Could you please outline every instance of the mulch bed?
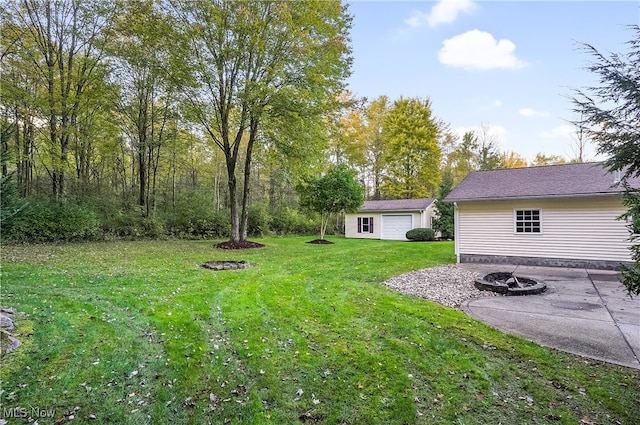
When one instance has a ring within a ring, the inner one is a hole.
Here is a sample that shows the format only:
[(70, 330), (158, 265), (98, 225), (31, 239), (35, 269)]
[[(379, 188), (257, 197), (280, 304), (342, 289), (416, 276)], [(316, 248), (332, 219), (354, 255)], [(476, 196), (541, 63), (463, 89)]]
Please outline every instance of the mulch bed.
[(311, 241), (309, 241), (305, 243), (314, 244), (333, 244), (335, 243), (324, 239), (316, 239)]
[(218, 249), (235, 250), (245, 249), (260, 248), (264, 247), (265, 245), (260, 243), (249, 241), (241, 241), (237, 242), (229, 241), (218, 243), (213, 246)]

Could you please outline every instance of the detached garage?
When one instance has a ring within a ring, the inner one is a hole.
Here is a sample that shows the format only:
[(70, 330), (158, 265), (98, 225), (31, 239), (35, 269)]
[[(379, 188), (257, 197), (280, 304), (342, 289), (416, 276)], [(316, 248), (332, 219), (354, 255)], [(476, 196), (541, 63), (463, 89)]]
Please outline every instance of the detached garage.
[(421, 199), (366, 201), (357, 213), (346, 214), (345, 221), (345, 237), (352, 238), (382, 239), (391, 240), (406, 240), (406, 232), (414, 228), (423, 227), (430, 227), (434, 216), (434, 198), (425, 198)]

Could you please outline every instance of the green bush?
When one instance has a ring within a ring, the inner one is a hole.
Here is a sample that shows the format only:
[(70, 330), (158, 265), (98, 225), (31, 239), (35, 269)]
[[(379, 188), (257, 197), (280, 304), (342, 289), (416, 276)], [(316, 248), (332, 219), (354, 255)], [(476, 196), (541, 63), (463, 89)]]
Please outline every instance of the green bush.
[(413, 241), (433, 241), (435, 238), (435, 231), (430, 228), (414, 228), (416, 229), (409, 230), (406, 234), (406, 238)]
[(282, 207), (273, 212), (270, 224), (271, 231), (279, 235), (312, 235), (317, 233), (319, 226), (319, 220), (316, 213), (302, 213), (296, 209), (289, 207)]
[(3, 238), (14, 241), (23, 242), (53, 242), (87, 240), (98, 239), (101, 235), (100, 222), (95, 212), (87, 208), (74, 204), (59, 204), (41, 200), (31, 200), (12, 226), (7, 235), (3, 233)]
[(230, 226), (230, 214), (228, 210), (215, 211), (212, 195), (209, 191), (203, 190), (193, 190), (182, 193), (176, 199), (175, 205), (167, 209), (163, 216), (165, 229), (168, 234), (176, 237), (187, 238), (221, 238), (228, 237)]
[(270, 227), (270, 220), (271, 218), (268, 209), (262, 204), (250, 205), (248, 212), (247, 231), (249, 237), (260, 237), (269, 233)]
[[(5, 240), (5, 234), (10, 234), (13, 226), (19, 220), (20, 216), (26, 205), (20, 198), (15, 180), (15, 170), (5, 175), (0, 177), (0, 236)], [(9, 162), (9, 154), (6, 151), (1, 154), (0, 162), (3, 167)]]
[(175, 212), (167, 214), (165, 224), (168, 234), (178, 237), (187, 238), (198, 238), (211, 239), (224, 238), (229, 236), (230, 224), (230, 214), (228, 210), (223, 210), (219, 211), (209, 211), (202, 215), (190, 214), (182, 214)]

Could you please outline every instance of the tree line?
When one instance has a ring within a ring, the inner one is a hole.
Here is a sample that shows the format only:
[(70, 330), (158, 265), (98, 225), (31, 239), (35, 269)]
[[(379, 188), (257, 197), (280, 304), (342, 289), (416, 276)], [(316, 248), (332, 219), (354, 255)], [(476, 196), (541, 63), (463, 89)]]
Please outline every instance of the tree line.
[[(227, 237), (236, 243), (263, 232), (312, 233), (327, 222), (320, 215), (301, 210), (296, 186), (301, 182), (322, 175), (330, 166), (346, 166), (354, 170), (368, 200), (437, 196), (473, 170), (528, 165), (518, 153), (499, 151), (497, 140), (488, 127), (456, 137), (444, 121), (434, 116), (429, 98), (363, 99), (348, 92), (345, 85), (352, 61), (349, 34), (352, 19), (347, 6), (338, 0), (306, 2), (198, 0), (116, 0), (20, 0), (0, 2), (2, 18), (0, 44), (0, 123), (2, 155), (2, 239), (43, 240), (174, 235), (205, 237)], [(564, 162), (564, 158), (538, 154), (535, 165)], [(332, 231), (342, 230), (337, 220)]]

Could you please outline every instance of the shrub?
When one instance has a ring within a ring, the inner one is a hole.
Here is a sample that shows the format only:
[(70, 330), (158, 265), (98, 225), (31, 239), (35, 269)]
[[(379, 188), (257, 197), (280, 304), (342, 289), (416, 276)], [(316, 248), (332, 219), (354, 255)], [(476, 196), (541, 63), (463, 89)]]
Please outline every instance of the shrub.
[(296, 209), (289, 207), (282, 207), (272, 213), (270, 227), (273, 232), (279, 235), (289, 235), (293, 234), (300, 235), (311, 235), (316, 234), (319, 224), (319, 220), (316, 213), (301, 213)]
[(60, 204), (39, 200), (31, 200), (27, 207), (13, 225), (8, 233), (2, 236), (10, 240), (22, 242), (52, 242), (86, 240), (97, 239), (101, 234), (100, 223), (96, 213), (90, 209), (74, 204)]
[(228, 237), (230, 226), (230, 218), (228, 210), (215, 211), (214, 204), (211, 193), (204, 190), (189, 190), (182, 193), (176, 199), (175, 205), (163, 214), (166, 231), (173, 236), (191, 238), (221, 238)]
[(433, 241), (435, 238), (435, 231), (430, 228), (414, 228), (416, 229), (409, 230), (406, 234), (406, 238), (413, 241)]
[(262, 204), (250, 205), (248, 210), (247, 233), (249, 237), (259, 237), (263, 236), (269, 232), (270, 215), (266, 207)]

